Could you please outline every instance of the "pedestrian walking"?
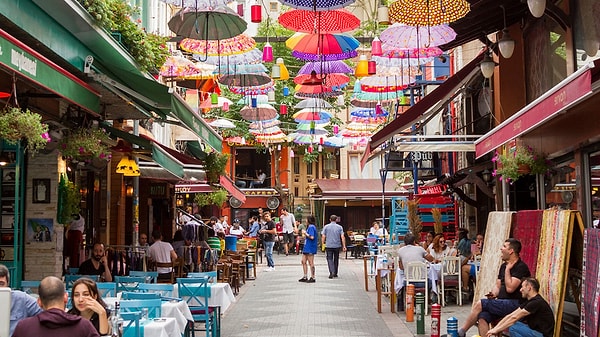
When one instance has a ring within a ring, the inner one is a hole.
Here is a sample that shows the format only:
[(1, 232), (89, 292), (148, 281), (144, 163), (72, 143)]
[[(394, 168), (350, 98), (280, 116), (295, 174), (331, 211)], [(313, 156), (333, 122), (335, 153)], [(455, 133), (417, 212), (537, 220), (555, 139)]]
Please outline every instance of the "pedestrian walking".
[[(307, 218), (308, 226), (306, 230), (298, 234), (305, 238), (305, 242), (303, 248), (302, 264), (304, 276), (298, 281), (301, 282), (313, 283), (316, 281), (314, 261), (314, 256), (317, 252), (317, 230), (315, 225), (316, 221), (314, 215), (309, 215)], [(310, 267), (311, 276), (312, 277), (308, 278), (308, 268), (307, 263)]]
[(337, 223), (338, 219), (337, 215), (331, 215), (329, 224), (325, 225), (322, 231), (322, 242), (325, 243), (326, 251), (326, 255), (329, 271), (329, 279), (336, 278), (338, 277), (339, 258), (340, 247), (345, 253), (346, 247), (343, 227)]

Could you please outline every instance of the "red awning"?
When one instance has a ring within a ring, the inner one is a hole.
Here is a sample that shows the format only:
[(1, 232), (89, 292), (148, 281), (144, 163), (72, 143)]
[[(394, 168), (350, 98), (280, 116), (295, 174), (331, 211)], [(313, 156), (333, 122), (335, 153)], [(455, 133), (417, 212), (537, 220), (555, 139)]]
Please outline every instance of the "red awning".
[(246, 197), (244, 193), (239, 189), (229, 177), (221, 175), (220, 178), (220, 185), (226, 190), (234, 197), (242, 202), (242, 203), (246, 201)]
[(592, 94), (592, 77), (590, 68), (594, 67), (594, 63), (590, 63), (568, 77), (544, 94), (496, 127), (475, 142), (476, 152), (476, 157), (478, 158), (499, 147), (507, 142), (520, 136), (540, 125), (555, 117), (562, 112), (575, 105), (587, 97)]

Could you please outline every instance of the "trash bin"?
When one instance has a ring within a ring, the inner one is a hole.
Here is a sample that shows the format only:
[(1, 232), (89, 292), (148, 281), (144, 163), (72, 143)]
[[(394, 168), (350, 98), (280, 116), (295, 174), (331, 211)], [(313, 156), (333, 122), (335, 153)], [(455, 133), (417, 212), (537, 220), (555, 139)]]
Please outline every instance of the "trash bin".
[(237, 251), (237, 243), (238, 237), (233, 235), (230, 235), (225, 237), (225, 250), (232, 251)]

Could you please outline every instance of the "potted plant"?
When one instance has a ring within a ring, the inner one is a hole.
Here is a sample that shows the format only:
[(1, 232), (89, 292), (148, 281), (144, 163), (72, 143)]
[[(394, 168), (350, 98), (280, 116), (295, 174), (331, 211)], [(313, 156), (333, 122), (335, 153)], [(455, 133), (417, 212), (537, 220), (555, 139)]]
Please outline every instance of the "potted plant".
[(94, 159), (98, 159), (106, 161), (110, 160), (112, 156), (110, 148), (106, 145), (105, 145), (109, 138), (107, 134), (103, 130), (95, 129), (89, 129), (79, 128), (63, 138), (59, 146), (59, 150), (64, 157), (69, 160), (73, 160), (91, 163)]
[(220, 176), (225, 174), (225, 166), (229, 158), (229, 154), (222, 154), (215, 151), (208, 154), (205, 160), (205, 164), (206, 178), (209, 183), (219, 183)]
[(213, 188), (213, 191), (209, 193), (200, 193), (196, 194), (194, 201), (198, 204), (199, 207), (207, 206), (208, 205), (212, 205), (221, 206), (227, 199), (228, 194), (227, 191), (221, 188)]
[(23, 110), (16, 107), (7, 107), (0, 112), (0, 139), (3, 139), (10, 143), (15, 144), (19, 141), (26, 140), (25, 149), (33, 154), (42, 149), (47, 145), (50, 140), (48, 133), (48, 125), (42, 122), (42, 116), (27, 109)]
[(549, 163), (544, 155), (535, 152), (535, 150), (529, 146), (523, 145), (519, 145), (513, 150), (505, 154), (496, 154), (492, 160), (498, 164), (498, 168), (493, 173), (494, 176), (499, 176), (509, 182), (516, 181), (521, 177), (528, 174), (532, 174), (534, 175), (547, 173), (550, 167)]

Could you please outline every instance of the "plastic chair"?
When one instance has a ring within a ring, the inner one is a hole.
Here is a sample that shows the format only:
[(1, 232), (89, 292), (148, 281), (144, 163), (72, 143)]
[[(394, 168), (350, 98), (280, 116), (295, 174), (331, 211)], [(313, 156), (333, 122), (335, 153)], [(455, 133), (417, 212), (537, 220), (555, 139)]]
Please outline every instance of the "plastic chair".
[(161, 308), (162, 302), (160, 298), (156, 299), (141, 299), (121, 300), (119, 304), (120, 304), (121, 313), (126, 312), (139, 311), (141, 312), (143, 307), (148, 309), (148, 318), (157, 318), (161, 317)]
[(429, 314), (428, 313), (429, 296), (428, 273), (427, 265), (425, 262), (421, 262), (413, 261), (414, 262), (409, 262), (407, 266), (405, 266), (404, 270), (406, 285), (413, 284), (415, 288), (415, 294), (419, 292), (424, 293), (425, 303), (425, 315)]
[(79, 268), (75, 267), (70, 267), (72, 268), (68, 268), (68, 274), (70, 275), (74, 275), (78, 274)]
[(164, 284), (146, 283), (142, 283), (144, 284), (139, 284), (138, 288), (140, 292), (147, 293), (154, 293), (158, 294), (162, 297), (172, 297), (173, 295), (174, 285), (172, 284)]
[(98, 282), (96, 285), (98, 289), (99, 295), (102, 297), (116, 297), (117, 295), (116, 283), (114, 282)]
[(158, 272), (154, 271), (130, 271), (128, 276), (137, 277), (146, 277), (146, 283), (155, 283), (157, 282)]
[(446, 306), (446, 290), (457, 291), (457, 304), (462, 307), (462, 276), (460, 258), (454, 256), (442, 257), (441, 282), (441, 290), (442, 306)]
[(210, 296), (211, 292), (208, 285), (209, 283), (209, 277), (204, 277), (200, 278), (177, 278), (178, 293), (182, 300), (186, 301), (194, 319), (194, 322), (204, 322), (206, 326), (206, 337), (214, 337), (219, 336), (219, 330), (220, 328), (218, 320), (220, 315), (218, 311), (208, 305), (208, 299)]
[(147, 277), (143, 276), (115, 276), (114, 278), (116, 285), (117, 292), (121, 292), (125, 291), (132, 292), (137, 292), (140, 283), (145, 283)]
[(137, 311), (132, 311), (130, 312), (121, 312), (120, 314), (123, 321), (123, 327), (122, 325), (123, 332), (122, 337), (142, 337), (140, 326), (141, 312)]
[(367, 249), (370, 255), (376, 255), (378, 252), (377, 242), (378, 238), (375, 236), (373, 236), (369, 235), (366, 239), (367, 245)]
[(20, 289), (24, 292), (28, 294), (33, 294), (39, 292), (36, 290), (38, 290), (40, 283), (40, 281), (32, 281), (22, 280)]
[(72, 288), (74, 282), (78, 279), (84, 277), (88, 278), (96, 282), (100, 281), (99, 280), (99, 275), (65, 275), (65, 281), (66, 289), (68, 290)]
[(189, 278), (199, 278), (208, 277), (209, 279), (209, 283), (217, 283), (217, 271), (210, 271), (208, 272), (196, 272), (188, 273), (187, 276)]
[(148, 292), (129, 292), (125, 291), (121, 293), (121, 298), (125, 300), (134, 300), (153, 299), (160, 299), (161, 297), (162, 296), (158, 293)]

